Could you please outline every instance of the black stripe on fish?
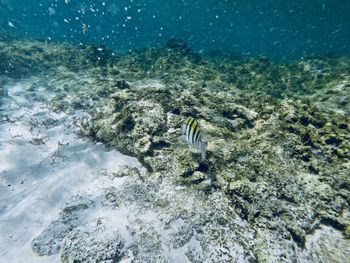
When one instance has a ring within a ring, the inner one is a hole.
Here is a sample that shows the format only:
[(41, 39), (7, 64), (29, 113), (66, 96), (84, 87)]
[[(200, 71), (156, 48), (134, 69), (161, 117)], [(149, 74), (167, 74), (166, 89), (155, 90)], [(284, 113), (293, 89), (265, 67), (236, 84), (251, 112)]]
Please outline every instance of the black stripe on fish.
[(195, 120), (194, 118), (190, 118), (190, 120), (188, 122), (187, 126), (188, 126), (187, 130), (186, 137), (188, 141), (192, 141), (190, 139), (191, 134), (192, 126), (195, 121)]
[(190, 137), (191, 138), (189, 138), (192, 145), (194, 145), (194, 137), (196, 129), (198, 126), (198, 122), (196, 121), (195, 120), (191, 126)]
[(191, 117), (189, 117), (184, 123), (183, 135), (184, 134), (187, 140), (188, 135), (189, 125), (190, 120), (191, 122)]
[(192, 125), (192, 129), (191, 133), (192, 131), (191, 136), (191, 144), (193, 145), (195, 144), (195, 140), (193, 139), (195, 139), (195, 135), (197, 127), (198, 127), (198, 123), (196, 122)]
[(194, 139), (195, 145), (199, 146), (200, 138), (201, 131), (199, 125), (198, 125), (196, 129)]

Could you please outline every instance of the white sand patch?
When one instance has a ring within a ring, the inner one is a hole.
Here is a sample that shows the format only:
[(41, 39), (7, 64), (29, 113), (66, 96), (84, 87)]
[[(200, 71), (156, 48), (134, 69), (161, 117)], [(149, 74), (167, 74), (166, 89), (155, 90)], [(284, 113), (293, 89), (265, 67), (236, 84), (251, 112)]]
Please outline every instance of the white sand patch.
[(30, 242), (47, 227), (50, 222), (57, 216), (67, 200), (73, 195), (80, 193), (93, 193), (105, 187), (103, 178), (98, 180), (96, 179), (101, 171), (111, 172), (117, 169), (122, 165), (139, 166), (137, 159), (123, 155), (116, 151), (110, 151), (100, 144), (94, 144), (88, 140), (80, 138), (74, 133), (73, 119), (83, 113), (77, 112), (73, 115), (58, 114), (51, 111), (44, 102), (37, 102), (36, 98), (49, 98), (54, 95), (42, 87), (34, 87), (24, 82), (6, 86), (8, 95), (0, 99), (0, 255), (0, 262), (59, 262), (59, 254), (52, 257), (39, 257), (31, 251)]

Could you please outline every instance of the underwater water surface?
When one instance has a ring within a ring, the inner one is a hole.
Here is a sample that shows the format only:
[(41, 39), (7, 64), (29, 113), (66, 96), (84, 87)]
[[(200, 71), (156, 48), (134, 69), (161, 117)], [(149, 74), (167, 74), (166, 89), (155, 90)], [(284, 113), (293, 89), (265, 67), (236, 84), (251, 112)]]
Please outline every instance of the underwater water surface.
[(316, 53), (326, 53), (349, 54), (350, 24), (350, 2), (345, 0), (275, 1), (200, 0), (162, 1), (153, 0), (87, 1), (72, 0), (34, 1), (25, 0), (21, 1), (1, 0), (0, 5), (0, 26), (2, 32), (30, 38), (38, 38), (49, 41), (66, 41), (74, 43), (85, 43), (104, 44), (113, 49), (126, 51), (130, 49), (161, 46), (172, 37), (181, 38), (197, 51), (206, 52), (225, 49), (237, 53), (245, 53), (257, 56), (266, 56), (278, 60), (293, 59)]
[(168, 1), (144, 0), (71, 0), (23, 1), (0, 0), (0, 262), (120, 262), (124, 263), (163, 262), (193, 263), (204, 262), (349, 262), (350, 249), (350, 1), (340, 0), (285, 1), (195, 0)]

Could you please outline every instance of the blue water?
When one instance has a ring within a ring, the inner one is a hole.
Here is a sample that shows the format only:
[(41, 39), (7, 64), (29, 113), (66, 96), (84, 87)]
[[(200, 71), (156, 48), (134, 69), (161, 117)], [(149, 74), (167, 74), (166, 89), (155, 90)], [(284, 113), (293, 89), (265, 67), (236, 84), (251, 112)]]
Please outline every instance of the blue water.
[(224, 49), (256, 56), (265, 56), (277, 60), (294, 59), (316, 53), (320, 54), (331, 53), (338, 55), (350, 55), (350, 0), (301, 0), (297, 1), (283, 0), (173, 0), (65, 0), (0, 0), (0, 32), (20, 37), (37, 38), (45, 40), (62, 41), (77, 43), (85, 43), (104, 44), (118, 51), (125, 51), (139, 48), (161, 46), (170, 38), (174, 36), (185, 40), (194, 50), (204, 52)]

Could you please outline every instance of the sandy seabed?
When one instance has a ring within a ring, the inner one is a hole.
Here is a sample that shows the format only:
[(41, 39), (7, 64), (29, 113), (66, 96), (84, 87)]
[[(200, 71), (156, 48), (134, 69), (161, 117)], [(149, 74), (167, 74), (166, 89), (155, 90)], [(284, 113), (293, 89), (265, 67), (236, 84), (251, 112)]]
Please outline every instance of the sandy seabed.
[(2, 119), (0, 121), (0, 257), (2, 262), (53, 262), (59, 260), (59, 255), (39, 257), (31, 250), (31, 241), (36, 236), (56, 217), (68, 198), (74, 195), (86, 193), (94, 193), (104, 186), (103, 178), (96, 176), (103, 172), (114, 171), (123, 165), (140, 166), (136, 159), (122, 154), (115, 150), (109, 150), (99, 143), (94, 143), (87, 139), (79, 138), (73, 125), (75, 118), (80, 117), (83, 113), (77, 112), (69, 116), (63, 113), (55, 113), (44, 103), (53, 95), (43, 87), (38, 87), (29, 82), (10, 83), (6, 87), (7, 96), (1, 100)]

